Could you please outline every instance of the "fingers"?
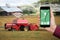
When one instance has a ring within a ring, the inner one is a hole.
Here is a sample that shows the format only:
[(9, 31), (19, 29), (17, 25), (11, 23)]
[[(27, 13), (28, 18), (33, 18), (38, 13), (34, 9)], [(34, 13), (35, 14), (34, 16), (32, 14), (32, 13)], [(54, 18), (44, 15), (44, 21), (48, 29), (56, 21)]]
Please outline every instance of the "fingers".
[(54, 30), (50, 28), (45, 28), (45, 30), (47, 30), (49, 32), (54, 33)]
[(50, 9), (51, 15), (51, 17), (54, 17), (54, 13), (53, 13), (52, 9)]
[(46, 30), (50, 32), (52, 30), (49, 28), (43, 28)]
[(50, 12), (51, 10), (51, 25), (50, 23), (51, 26), (56, 25), (55, 22), (54, 14), (51, 8)]
[(45, 28), (43, 29), (50, 30), (50, 28), (49, 28)]

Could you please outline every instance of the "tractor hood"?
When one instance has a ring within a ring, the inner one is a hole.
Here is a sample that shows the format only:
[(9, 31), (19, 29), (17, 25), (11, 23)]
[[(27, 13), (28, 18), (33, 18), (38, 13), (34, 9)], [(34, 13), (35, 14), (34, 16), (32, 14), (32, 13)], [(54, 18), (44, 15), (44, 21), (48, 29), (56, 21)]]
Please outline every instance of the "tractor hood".
[(28, 20), (23, 19), (25, 20), (19, 19), (18, 18), (17, 23), (28, 23)]

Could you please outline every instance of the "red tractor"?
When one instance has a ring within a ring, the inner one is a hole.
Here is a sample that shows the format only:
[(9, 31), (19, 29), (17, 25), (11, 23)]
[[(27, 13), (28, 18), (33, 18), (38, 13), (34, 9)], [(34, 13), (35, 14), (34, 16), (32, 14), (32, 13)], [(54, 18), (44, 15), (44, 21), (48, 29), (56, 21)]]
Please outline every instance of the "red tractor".
[(15, 24), (14, 22), (10, 23), (5, 23), (5, 29), (10, 30), (8, 31), (15, 30), (27, 31), (29, 30), (34, 31), (38, 30), (38, 25), (36, 24), (31, 24), (33, 23), (29, 24), (27, 20), (23, 19), (24, 20), (19, 19), (17, 20), (16, 20)]

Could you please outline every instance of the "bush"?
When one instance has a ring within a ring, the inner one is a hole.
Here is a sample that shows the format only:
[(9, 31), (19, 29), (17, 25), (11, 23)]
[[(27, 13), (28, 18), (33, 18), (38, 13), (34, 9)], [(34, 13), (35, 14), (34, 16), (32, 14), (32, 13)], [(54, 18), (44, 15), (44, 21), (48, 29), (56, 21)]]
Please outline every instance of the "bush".
[(22, 9), (23, 10), (23, 14), (31, 14), (36, 13), (36, 12), (35, 8), (31, 7), (24, 7), (26, 8)]

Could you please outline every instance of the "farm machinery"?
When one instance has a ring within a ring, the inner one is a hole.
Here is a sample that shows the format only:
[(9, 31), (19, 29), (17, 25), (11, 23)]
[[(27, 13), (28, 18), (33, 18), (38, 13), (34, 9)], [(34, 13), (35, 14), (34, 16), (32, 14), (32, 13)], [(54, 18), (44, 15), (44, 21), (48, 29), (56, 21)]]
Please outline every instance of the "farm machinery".
[(11, 23), (5, 23), (5, 25), (4, 25), (6, 30), (13, 31), (13, 30), (20, 31), (18, 30), (23, 31), (37, 31), (38, 29), (38, 25), (33, 23), (29, 23), (28, 20), (23, 19), (21, 20), (22, 19), (18, 19), (13, 22)]

